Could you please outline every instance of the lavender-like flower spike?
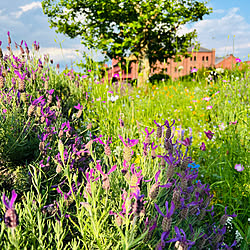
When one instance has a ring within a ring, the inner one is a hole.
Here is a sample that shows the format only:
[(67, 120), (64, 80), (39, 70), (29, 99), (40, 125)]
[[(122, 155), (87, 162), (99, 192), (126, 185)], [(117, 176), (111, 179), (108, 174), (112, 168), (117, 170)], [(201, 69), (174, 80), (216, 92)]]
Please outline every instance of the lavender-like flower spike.
[(140, 190), (138, 189), (137, 188), (135, 193), (133, 193), (133, 195), (136, 199), (132, 207), (134, 215), (137, 216), (139, 216), (144, 209), (144, 203), (143, 201), (144, 195), (140, 195)]
[(52, 89), (48, 91), (48, 94), (51, 95), (54, 93), (54, 89)]
[(82, 110), (83, 108), (82, 104), (81, 106), (80, 104), (79, 102), (77, 106), (74, 106), (74, 108), (76, 108), (78, 110)]
[[(169, 165), (173, 165), (175, 166), (179, 163), (181, 159), (178, 151), (176, 149), (176, 153), (177, 157), (175, 158), (174, 158), (172, 153), (169, 153), (169, 155), (165, 154), (167, 155), (157, 155), (157, 157), (164, 158), (164, 159)], [(178, 156), (178, 160), (177, 158)]]
[(101, 165), (98, 163), (101, 161), (97, 161), (97, 165), (96, 167), (99, 172), (100, 172), (103, 177), (102, 176), (103, 184), (103, 189), (108, 190), (110, 189), (110, 185), (109, 178), (108, 176), (113, 172), (114, 172), (117, 167), (117, 165), (115, 165), (111, 168), (107, 174), (105, 174), (103, 173)]
[(131, 147), (137, 144), (139, 141), (138, 139), (131, 139), (127, 138), (127, 142), (128, 140), (127, 144), (121, 135), (118, 135), (122, 142), (123, 142), (124, 146), (129, 147)]
[(161, 172), (161, 170), (159, 170), (155, 175), (155, 182), (158, 183), (158, 179)]
[(18, 75), (19, 78), (23, 80), (24, 78), (25, 80), (26, 73), (24, 72), (22, 76), (19, 71), (15, 70), (14, 72), (17, 76)]
[(221, 217), (220, 222), (220, 224), (224, 226), (226, 223), (228, 217), (235, 217), (238, 216), (234, 213), (231, 215), (227, 214), (226, 210), (227, 212), (227, 205), (225, 208), (225, 214)]
[(167, 128), (171, 127), (170, 128), (175, 124), (175, 120), (173, 120), (173, 122), (170, 126), (169, 123), (167, 119), (164, 124), (164, 126), (168, 127)]
[(3, 200), (3, 204), (5, 205), (6, 209), (6, 211), (4, 217), (4, 221), (7, 227), (14, 228), (19, 224), (18, 217), (18, 216), (15, 209), (14, 208), (14, 203), (17, 197), (15, 190), (14, 191), (13, 189), (12, 194), (10, 202), (9, 200), (4, 193), (2, 198)]
[(149, 132), (147, 126), (145, 129), (146, 135), (143, 131), (142, 133), (148, 137), (150, 135), (154, 132), (154, 130), (153, 128), (151, 132)]
[(167, 217), (168, 219), (173, 215), (175, 207), (175, 205), (173, 201), (171, 201), (171, 206), (169, 211), (168, 205), (168, 201), (167, 200), (165, 204), (166, 208), (166, 215), (163, 214), (160, 209), (158, 205), (155, 203), (155, 207), (158, 212), (164, 217)]
[(154, 150), (158, 147), (158, 145), (154, 146), (154, 142), (152, 142), (151, 145), (151, 149)]
[(176, 242), (182, 243), (182, 246), (187, 247), (183, 249), (189, 249), (188, 246), (191, 246), (195, 244), (195, 241), (187, 240), (186, 235), (183, 229), (180, 229), (176, 226), (175, 225), (176, 238), (170, 240), (165, 243)]
[(4, 205), (5, 205), (6, 209), (12, 209), (15, 201), (17, 197), (17, 195), (14, 189), (12, 192), (11, 200), (9, 201), (10, 200), (6, 197), (5, 193), (3, 193), (3, 197), (2, 197)]

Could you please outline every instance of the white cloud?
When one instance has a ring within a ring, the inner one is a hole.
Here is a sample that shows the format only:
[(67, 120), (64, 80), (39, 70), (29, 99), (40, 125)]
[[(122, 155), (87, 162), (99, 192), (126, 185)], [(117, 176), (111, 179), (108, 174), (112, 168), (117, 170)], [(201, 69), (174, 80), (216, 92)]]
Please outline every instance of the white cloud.
[(31, 4), (23, 5), (25, 6), (20, 6), (19, 9), (21, 9), (21, 10), (17, 12), (11, 13), (13, 15), (17, 18), (18, 18), (24, 13), (33, 9), (42, 8), (41, 2), (32, 2)]
[[(90, 55), (90, 51), (86, 50), (88, 49), (82, 46), (84, 45), (80, 45), (78, 46), (74, 46), (74, 48), (68, 48), (48, 47), (41, 47), (38, 52), (32, 50), (31, 46), (29, 46), (30, 50), (30, 55), (33, 56), (33, 52), (36, 58), (44, 58), (44, 55), (48, 55), (49, 59), (53, 59), (54, 63), (62, 63), (66, 64), (66, 63), (70, 64), (71, 62), (83, 60), (82, 56), (81, 51), (85, 51), (86, 52)], [(94, 60), (102, 60), (103, 56), (99, 53), (97, 52), (93, 52), (91, 56), (92, 56)], [(16, 56), (20, 56), (20, 50), (16, 50), (13, 46), (13, 54)], [(10, 52), (5, 49), (3, 49), (3, 54), (10, 54), (8, 53)]]
[(250, 53), (250, 45), (249, 41), (250, 33), (250, 24), (239, 14), (240, 8), (233, 8), (223, 12), (219, 10), (219, 12), (223, 14), (222, 18), (206, 19), (195, 23), (191, 26), (184, 26), (180, 32), (183, 33), (189, 32), (196, 29), (198, 36), (198, 41), (202, 44), (200, 45), (209, 49), (216, 48), (216, 56), (224, 56), (228, 54), (234, 53), (234, 55), (240, 57), (247, 56), (248, 53)]
[(225, 13), (225, 10), (221, 9), (216, 9), (218, 10), (213, 10), (213, 14), (214, 13), (220, 14)]

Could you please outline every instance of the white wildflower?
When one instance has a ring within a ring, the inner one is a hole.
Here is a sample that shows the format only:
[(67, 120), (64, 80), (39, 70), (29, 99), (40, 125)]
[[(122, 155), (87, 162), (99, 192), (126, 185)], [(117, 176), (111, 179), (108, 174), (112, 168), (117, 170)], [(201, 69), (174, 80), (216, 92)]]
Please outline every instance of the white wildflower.
[(215, 69), (216, 72), (220, 74), (223, 74), (224, 73), (224, 69), (222, 68), (219, 68)]

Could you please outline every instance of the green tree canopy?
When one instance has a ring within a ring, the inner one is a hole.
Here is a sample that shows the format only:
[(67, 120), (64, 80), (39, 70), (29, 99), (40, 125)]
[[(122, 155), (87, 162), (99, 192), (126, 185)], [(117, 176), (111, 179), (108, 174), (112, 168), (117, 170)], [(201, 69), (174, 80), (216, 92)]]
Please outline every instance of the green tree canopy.
[(207, 2), (192, 0), (92, 0), (44, 0), (42, 3), (44, 13), (48, 16), (51, 27), (55, 27), (57, 32), (65, 34), (72, 38), (74, 38), (78, 36), (82, 38), (82, 43), (90, 48), (96, 48), (102, 51), (109, 59), (118, 58), (123, 61), (126, 56), (133, 54), (144, 66), (143, 69), (148, 71), (148, 66), (153, 65), (157, 59), (161, 61), (168, 58), (172, 58), (177, 55), (187, 55), (187, 48), (191, 46), (196, 35), (195, 31), (180, 35), (177, 35), (177, 31), (185, 24), (191, 23), (202, 19), (205, 14), (209, 14), (212, 10), (206, 7)]

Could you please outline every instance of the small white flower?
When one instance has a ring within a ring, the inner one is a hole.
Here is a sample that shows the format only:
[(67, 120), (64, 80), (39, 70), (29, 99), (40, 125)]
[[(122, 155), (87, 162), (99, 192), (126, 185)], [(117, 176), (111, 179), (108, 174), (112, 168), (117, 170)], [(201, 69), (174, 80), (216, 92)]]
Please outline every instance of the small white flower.
[(112, 95), (110, 98), (108, 95), (107, 100), (113, 102), (114, 102), (120, 97), (118, 95), (114, 96)]
[(216, 72), (220, 74), (223, 74), (224, 73), (224, 69), (222, 68), (219, 68), (215, 69)]

